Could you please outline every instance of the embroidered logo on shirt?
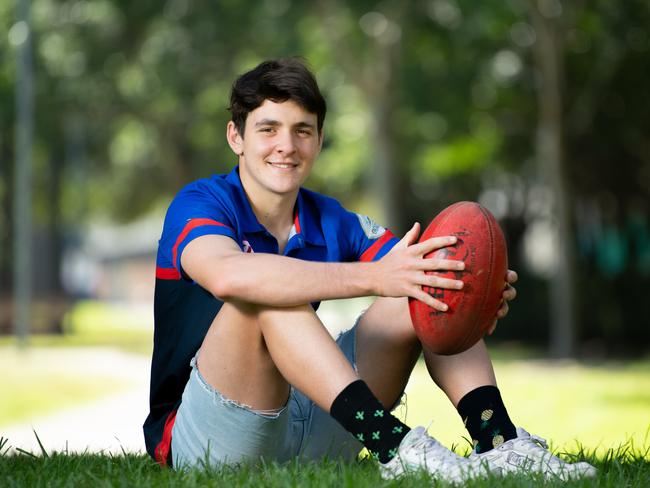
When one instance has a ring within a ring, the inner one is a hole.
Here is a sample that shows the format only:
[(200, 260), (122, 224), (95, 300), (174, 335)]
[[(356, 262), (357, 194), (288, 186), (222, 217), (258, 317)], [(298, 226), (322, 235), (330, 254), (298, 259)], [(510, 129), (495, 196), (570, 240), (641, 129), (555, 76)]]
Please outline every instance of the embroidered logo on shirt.
[(254, 251), (250, 243), (246, 240), (244, 240), (243, 243), (243, 252), (246, 253), (254, 253)]
[(361, 226), (366, 236), (370, 239), (376, 239), (382, 236), (387, 230), (375, 222), (369, 217), (361, 214), (356, 214), (359, 220)]

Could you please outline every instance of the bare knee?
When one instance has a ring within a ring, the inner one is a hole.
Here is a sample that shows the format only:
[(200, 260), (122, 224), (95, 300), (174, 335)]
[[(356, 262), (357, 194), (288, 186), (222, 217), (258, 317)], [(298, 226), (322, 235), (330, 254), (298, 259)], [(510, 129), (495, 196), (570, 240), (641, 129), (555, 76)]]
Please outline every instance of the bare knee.
[(281, 324), (285, 316), (289, 319), (302, 314), (315, 314), (314, 309), (308, 304), (291, 307), (277, 307), (253, 305), (256, 319), (259, 327), (264, 330), (265, 326)]
[(276, 408), (283, 405), (288, 395), (288, 385), (277, 369), (266, 346), (262, 331), (262, 317), (264, 309), (253, 305), (243, 304), (225, 303), (215, 318), (206, 335), (200, 349), (197, 364), (200, 372), (209, 384), (230, 399), (261, 409)]
[(415, 333), (408, 308), (408, 300), (405, 298), (387, 298), (383, 297), (377, 299), (369, 309), (362, 316), (360, 325), (364, 330), (368, 331), (379, 340), (383, 340), (398, 345), (409, 346), (419, 342)]

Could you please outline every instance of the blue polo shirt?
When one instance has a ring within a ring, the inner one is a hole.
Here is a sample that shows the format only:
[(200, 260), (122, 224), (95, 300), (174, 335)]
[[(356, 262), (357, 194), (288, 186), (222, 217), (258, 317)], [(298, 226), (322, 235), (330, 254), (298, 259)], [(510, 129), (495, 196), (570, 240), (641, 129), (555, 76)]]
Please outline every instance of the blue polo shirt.
[[(232, 238), (244, 253), (278, 253), (279, 247), (276, 239), (258, 221), (245, 194), (239, 175), (239, 170), (236, 166), (230, 173), (196, 181), (183, 188), (173, 200), (167, 212), (157, 254), (154, 305), (155, 326), (150, 391), (150, 412), (144, 424), (145, 439), (148, 453), (163, 465), (170, 461), (171, 432), (183, 391), (190, 374), (190, 361), (200, 346), (223, 302), (192, 281), (181, 267), (181, 256), (188, 243), (203, 235), (223, 235)], [(334, 262), (374, 261), (382, 257), (399, 241), (394, 235), (365, 216), (348, 211), (332, 198), (301, 188), (298, 194), (294, 214), (294, 222), (283, 255), (310, 261)], [(317, 309), (320, 302), (312, 304)]]

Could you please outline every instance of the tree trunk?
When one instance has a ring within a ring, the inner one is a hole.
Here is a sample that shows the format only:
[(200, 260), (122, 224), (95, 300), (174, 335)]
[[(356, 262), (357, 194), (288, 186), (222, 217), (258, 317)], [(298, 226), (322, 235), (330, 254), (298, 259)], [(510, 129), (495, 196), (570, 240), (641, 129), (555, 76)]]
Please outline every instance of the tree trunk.
[[(31, 319), (32, 287), (31, 275), (32, 271), (31, 260), (32, 238), (32, 155), (34, 120), (33, 113), (34, 96), (33, 91), (33, 81), (31, 29), (28, 28), (28, 35), (20, 46), (17, 67), (16, 100), (16, 162), (14, 174), (14, 211), (13, 215), (14, 237), (13, 274), (13, 325), (16, 336), (21, 345), (27, 344)], [(30, 26), (30, 2), (20, 0), (17, 6), (18, 20)]]
[[(389, 227), (395, 233), (400, 235), (407, 223), (403, 221), (405, 212), (401, 211), (400, 192), (404, 185), (402, 172), (398, 169), (399, 163), (396, 159), (395, 140), (396, 136), (393, 124), (395, 97), (394, 74), (399, 71), (398, 62), (401, 43), (401, 33), (389, 41), (367, 36), (368, 48), (373, 50), (369, 60), (361, 65), (359, 59), (347, 45), (328, 31), (331, 43), (334, 47), (334, 56), (338, 64), (362, 91), (370, 108), (373, 122), (370, 137), (370, 165), (367, 173), (371, 182), (370, 192), (375, 202), (379, 205), (380, 213), (377, 217), (381, 224)], [(411, 1), (403, 1), (385, 5), (378, 9), (391, 22), (396, 22), (399, 28), (405, 13), (410, 11)], [(318, 14), (324, 16), (332, 10), (343, 11), (340, 1), (333, 10), (333, 0), (321, 0), (318, 4)], [(360, 20), (354, 17), (355, 23)]]
[(3, 187), (0, 193), (0, 251), (0, 298), (0, 335), (11, 333), (13, 321), (11, 311), (12, 306), (11, 291), (13, 252), (12, 204), (13, 200), (13, 166), (14, 154), (8, 136), (12, 131), (4, 126), (5, 130), (0, 135), (0, 178), (3, 183)]
[(575, 308), (573, 234), (571, 222), (571, 205), (568, 180), (563, 159), (563, 141), (562, 58), (560, 28), (559, 23), (561, 12), (549, 12), (539, 0), (532, 8), (532, 18), (537, 37), (534, 49), (535, 61), (541, 78), (538, 90), (538, 122), (536, 146), (538, 164), (541, 171), (546, 177), (552, 189), (554, 210), (558, 230), (557, 267), (556, 273), (550, 283), (550, 354), (555, 357), (567, 357), (573, 354), (575, 338)]
[(395, 133), (391, 123), (395, 106), (393, 76), (397, 69), (395, 60), (397, 48), (392, 45), (378, 45), (376, 52), (377, 72), (371, 92), (372, 99), (367, 101), (372, 108), (373, 122), (373, 136), (371, 142), (372, 158), (370, 171), (373, 179), (372, 190), (374, 200), (380, 204), (385, 225), (389, 226), (396, 234), (401, 234), (403, 225), (401, 218), (400, 204), (398, 198), (401, 174), (398, 170), (397, 166), (395, 146)]

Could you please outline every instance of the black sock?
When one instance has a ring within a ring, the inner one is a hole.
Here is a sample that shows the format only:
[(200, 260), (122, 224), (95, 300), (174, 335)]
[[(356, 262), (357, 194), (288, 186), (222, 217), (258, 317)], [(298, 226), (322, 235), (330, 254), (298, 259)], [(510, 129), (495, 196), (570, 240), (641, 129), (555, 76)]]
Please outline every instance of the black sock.
[(380, 462), (385, 463), (391, 460), (397, 453), (398, 446), (410, 429), (385, 409), (363, 380), (358, 380), (353, 382), (341, 391), (332, 404), (330, 411), (330, 415), (359, 440)]
[(459, 402), (457, 409), (473, 441), (475, 452), (480, 453), (485, 452), (497, 447), (504, 442), (517, 437), (516, 429), (510, 419), (500, 394), (499, 389), (495, 386), (487, 385), (475, 389), (466, 394)]

